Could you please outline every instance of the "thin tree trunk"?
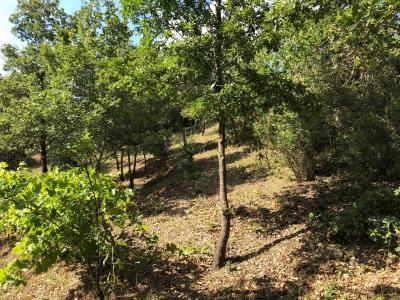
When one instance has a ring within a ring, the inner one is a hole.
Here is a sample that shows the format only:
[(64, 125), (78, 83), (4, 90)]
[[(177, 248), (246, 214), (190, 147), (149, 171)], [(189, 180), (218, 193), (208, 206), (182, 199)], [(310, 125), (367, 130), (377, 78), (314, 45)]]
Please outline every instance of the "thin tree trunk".
[[(226, 258), (226, 253), (227, 245), (230, 233), (230, 221), (231, 217), (229, 207), (227, 195), (226, 174), (226, 163), (225, 150), (226, 146), (225, 117), (223, 110), (219, 112), (218, 135), (219, 135), (218, 142), (218, 157), (219, 191), (219, 201), (222, 214), (221, 219), (221, 230), (219, 239), (216, 248), (212, 267), (215, 269), (219, 269), (225, 264)], [(218, 93), (222, 88), (224, 83), (223, 78), (222, 62), (223, 58), (222, 49), (222, 19), (221, 15), (222, 5), (221, 0), (216, 0), (216, 44), (215, 69), (216, 73), (215, 92)]]
[(147, 153), (143, 152), (144, 162), (144, 169), (147, 174), (147, 163), (146, 154)]
[(189, 170), (191, 170), (193, 165), (193, 156), (189, 149), (188, 148), (187, 138), (186, 136), (185, 127), (183, 127), (181, 121), (179, 121), (179, 126), (181, 133), (183, 141), (183, 146), (186, 158), (187, 158), (187, 166)]
[(101, 163), (104, 153), (104, 147), (103, 147), (99, 156), (99, 158), (96, 157), (96, 173), (100, 173), (101, 171)]
[(41, 151), (40, 154), (41, 162), (42, 174), (44, 174), (48, 172), (47, 154), (47, 148), (46, 139), (46, 135), (44, 134), (42, 134), (40, 142)]
[(136, 176), (136, 172), (137, 160), (137, 151), (135, 146), (134, 151), (134, 160), (133, 167), (132, 182), (132, 189), (134, 186), (134, 180)]
[[(40, 145), (41, 151), (40, 149), (41, 162), (42, 174), (44, 174), (48, 172), (47, 151), (47, 138), (43, 128), (46, 128), (46, 122), (44, 118), (40, 116), (40, 123), (43, 127), (41, 130), (40, 141)], [(36, 75), (39, 81), (42, 92), (46, 89), (45, 80), (45, 72), (37, 72)]]
[(131, 161), (130, 154), (131, 156), (130, 149), (128, 146), (127, 151), (128, 162), (129, 182), (129, 186), (132, 190), (133, 188), (133, 176), (131, 166)]
[(120, 167), (118, 157), (118, 155), (116, 151), (114, 152), (114, 156), (116, 164), (117, 171), (120, 171)]
[(221, 230), (219, 238), (214, 256), (213, 267), (214, 269), (218, 269), (222, 267), (225, 263), (226, 259), (226, 253), (227, 245), (230, 233), (230, 214), (228, 200), (227, 196), (226, 175), (226, 169), (225, 146), (226, 148), (225, 139), (225, 124), (221, 121), (218, 125), (218, 131), (219, 135), (218, 144), (218, 160), (219, 188), (219, 197), (220, 207), (222, 212), (221, 221)]
[(123, 154), (123, 150), (121, 150), (121, 155), (120, 162), (121, 160), (120, 169), (120, 181), (123, 181), (124, 179), (124, 167)]

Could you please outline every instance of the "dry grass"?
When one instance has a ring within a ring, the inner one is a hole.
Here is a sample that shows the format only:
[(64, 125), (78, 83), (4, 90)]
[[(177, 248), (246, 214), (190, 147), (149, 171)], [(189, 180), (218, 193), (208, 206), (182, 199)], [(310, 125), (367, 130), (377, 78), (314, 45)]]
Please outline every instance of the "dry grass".
[[(149, 224), (150, 230), (159, 234), (158, 257), (148, 269), (135, 278), (136, 286), (129, 286), (123, 294), (129, 299), (196, 299), (400, 299), (400, 270), (396, 264), (382, 265), (383, 257), (360, 246), (340, 246), (321, 240), (308, 222), (309, 211), (330, 209), (330, 203), (337, 202), (340, 192), (325, 178), (300, 184), (294, 181), (292, 172), (285, 167), (278, 154), (270, 153), (271, 169), (257, 159), (256, 153), (247, 153), (243, 148), (231, 147), (227, 149), (229, 197), (233, 215), (232, 231), (228, 251), (229, 263), (219, 271), (211, 272), (209, 268), (219, 227), (219, 213), (217, 194), (217, 165), (215, 144), (217, 128), (213, 127), (207, 130), (205, 135), (198, 134), (192, 138), (200, 150), (194, 157), (194, 172), (189, 174), (180, 165), (181, 149), (176, 143), (168, 161), (162, 164), (150, 161), (148, 177), (144, 176), (142, 164), (139, 169), (138, 200), (142, 208), (145, 223)], [(70, 296), (80, 298), (84, 296), (75, 296), (74, 291), (81, 285), (78, 274), (60, 263), (45, 274), (33, 276), (26, 287), (12, 288), (2, 294), (1, 299), (64, 299)], [(181, 246), (192, 246), (194, 253), (187, 258), (181, 258), (164, 250), (166, 244), (171, 242)]]

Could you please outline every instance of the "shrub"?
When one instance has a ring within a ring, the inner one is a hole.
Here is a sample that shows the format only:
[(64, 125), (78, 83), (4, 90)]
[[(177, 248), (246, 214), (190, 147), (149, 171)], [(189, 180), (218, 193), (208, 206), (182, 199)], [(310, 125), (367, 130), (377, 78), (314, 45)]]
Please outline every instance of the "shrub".
[(81, 264), (91, 274), (96, 286), (99, 297), (103, 298), (105, 293), (116, 281), (116, 273), (123, 268), (123, 261), (119, 252), (127, 245), (115, 235), (115, 229), (124, 227), (129, 220), (133, 221), (137, 229), (141, 231), (148, 240), (154, 240), (154, 236), (145, 233), (145, 227), (140, 222), (138, 213), (132, 200), (132, 190), (120, 190), (110, 176), (96, 174), (91, 170), (72, 170), (64, 172), (54, 171), (40, 177), (34, 177), (22, 166), (16, 171), (8, 171), (4, 162), (0, 168), (0, 212), (3, 216), (0, 220), (0, 231), (16, 233), (20, 238), (12, 250), (17, 257), (0, 271), (0, 284), (14, 283), (18, 284), (24, 282), (24, 271), (31, 270), (38, 272), (44, 272), (53, 264), (60, 260)]
[(315, 167), (315, 160), (311, 146), (311, 142), (308, 130), (304, 128), (296, 113), (288, 111), (284, 111), (281, 113), (269, 113), (264, 119), (255, 125), (255, 131), (260, 143), (260, 148), (272, 148), (277, 150), (283, 154), (288, 165), (293, 171), (295, 176), (298, 181), (312, 179)]
[(329, 216), (327, 229), (330, 236), (335, 240), (339, 242), (367, 242), (372, 243), (378, 247), (389, 252), (400, 252), (400, 197), (390, 188), (379, 188), (363, 192), (349, 207), (347, 207), (337, 214)]

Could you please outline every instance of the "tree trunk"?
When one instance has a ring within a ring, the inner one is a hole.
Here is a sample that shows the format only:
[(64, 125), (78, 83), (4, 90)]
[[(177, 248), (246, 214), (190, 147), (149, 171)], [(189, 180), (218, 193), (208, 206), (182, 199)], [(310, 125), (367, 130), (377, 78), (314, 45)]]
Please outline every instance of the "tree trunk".
[(104, 153), (104, 147), (103, 147), (98, 158), (96, 156), (96, 173), (100, 173), (101, 171), (101, 164)]
[(116, 164), (117, 171), (120, 171), (120, 167), (118, 157), (118, 155), (116, 151), (114, 152), (114, 156)]
[[(42, 127), (41, 131), (40, 140), (40, 152), (41, 162), (42, 174), (44, 174), (48, 172), (47, 151), (47, 139), (46, 134), (44, 128), (46, 128), (46, 122), (44, 118), (42, 117), (41, 116), (39, 120)], [(36, 75), (39, 81), (41, 89), (43, 92), (46, 88), (45, 81), (45, 77), (46, 75), (44, 71), (36, 73)]]
[(225, 124), (221, 121), (218, 125), (218, 131), (219, 135), (218, 144), (218, 160), (219, 188), (219, 197), (220, 207), (222, 212), (220, 237), (219, 238), (214, 256), (213, 267), (214, 269), (218, 269), (222, 267), (225, 263), (226, 259), (226, 253), (227, 245), (230, 233), (230, 214), (228, 200), (227, 196), (226, 175), (226, 169), (225, 146), (226, 148), (225, 139), (226, 136), (225, 131)]
[(181, 119), (179, 122), (179, 126), (181, 133), (183, 141), (183, 145), (185, 156), (187, 160), (187, 167), (190, 171), (192, 169), (193, 165), (193, 155), (189, 149), (188, 146), (187, 139), (186, 135), (185, 128), (182, 124)]
[(48, 172), (47, 154), (47, 148), (46, 139), (46, 135), (44, 134), (42, 134), (40, 142), (41, 151), (40, 152), (41, 166), (42, 170), (42, 174), (44, 174)]
[(123, 154), (123, 150), (121, 150), (120, 167), (120, 181), (123, 181), (124, 179), (124, 169)]
[(132, 189), (134, 186), (134, 180), (136, 176), (136, 172), (137, 160), (137, 151), (135, 147), (134, 149), (134, 160), (133, 167), (132, 182)]
[[(227, 195), (226, 174), (226, 162), (225, 151), (226, 145), (225, 118), (223, 102), (221, 104), (221, 108), (219, 114), (218, 132), (219, 136), (218, 141), (218, 157), (219, 191), (219, 201), (222, 214), (221, 223), (221, 230), (219, 239), (216, 248), (212, 267), (215, 269), (219, 269), (225, 264), (226, 258), (226, 253), (227, 245), (230, 233), (230, 221), (231, 217), (229, 207)], [(222, 7), (221, 0), (217, 0), (215, 8), (216, 10), (216, 21), (215, 60), (215, 67), (216, 75), (215, 90), (216, 94), (220, 92), (224, 84), (223, 80), (222, 59), (223, 61), (222, 44), (222, 18), (221, 13)]]
[(134, 186), (133, 185), (133, 176), (131, 166), (130, 149), (128, 146), (127, 150), (128, 162), (129, 182), (129, 186), (132, 190)]
[(144, 162), (144, 168), (146, 174), (147, 172), (147, 163), (146, 154), (147, 153), (143, 152)]

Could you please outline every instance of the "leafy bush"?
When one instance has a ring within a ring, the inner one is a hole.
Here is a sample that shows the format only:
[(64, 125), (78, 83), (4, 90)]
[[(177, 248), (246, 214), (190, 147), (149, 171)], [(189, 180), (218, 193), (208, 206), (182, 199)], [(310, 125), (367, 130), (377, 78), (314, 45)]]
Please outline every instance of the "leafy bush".
[(400, 253), (400, 198), (397, 191), (395, 194), (391, 188), (379, 188), (377, 189), (369, 190), (362, 193), (350, 206), (345, 208), (337, 214), (328, 216), (327, 226), (316, 226), (322, 225), (321, 218), (312, 218), (314, 222), (314, 228), (327, 230), (329, 236), (339, 242), (369, 242), (386, 251)]
[(294, 173), (298, 181), (309, 179), (313, 178), (315, 165), (313, 154), (312, 156), (311, 142), (308, 130), (305, 129), (296, 113), (288, 111), (284, 111), (281, 113), (270, 113), (261, 121), (255, 126), (256, 135), (258, 135), (260, 142), (260, 148), (272, 148), (277, 150), (283, 154), (288, 165)]
[(150, 241), (155, 241), (154, 237), (145, 232), (146, 228), (140, 221), (138, 213), (132, 201), (132, 190), (120, 190), (110, 176), (95, 174), (93, 170), (72, 170), (64, 172), (54, 171), (40, 177), (34, 177), (22, 166), (16, 171), (6, 170), (7, 165), (3, 163), (0, 168), (0, 210), (2, 217), (0, 221), (0, 231), (16, 233), (20, 238), (12, 250), (17, 257), (0, 271), (0, 285), (11, 283), (18, 284), (24, 282), (24, 271), (31, 270), (38, 272), (44, 272), (57, 261), (62, 260), (72, 263), (79, 263), (92, 275), (100, 298), (104, 297), (105, 292), (116, 280), (116, 273), (123, 268), (123, 261), (120, 254), (126, 244), (115, 235), (115, 228), (123, 228), (129, 220), (133, 221), (139, 231)]

